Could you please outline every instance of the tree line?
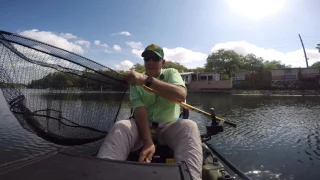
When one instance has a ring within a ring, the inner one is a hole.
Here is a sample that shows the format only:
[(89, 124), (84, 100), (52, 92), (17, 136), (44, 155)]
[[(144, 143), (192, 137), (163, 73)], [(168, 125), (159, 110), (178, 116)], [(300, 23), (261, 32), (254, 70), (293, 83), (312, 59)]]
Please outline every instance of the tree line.
[[(106, 70), (99, 70), (99, 73), (96, 73), (87, 69), (85, 69), (80, 76), (75, 74), (73, 74), (66, 72), (58, 72), (50, 73), (45, 76), (41, 78), (36, 80), (32, 80), (29, 84), (26, 85), (27, 88), (38, 89), (71, 89), (92, 90), (96, 91), (99, 90), (107, 90), (105, 89), (116, 91), (123, 91), (124, 87), (119, 84), (115, 80), (109, 77), (117, 77), (119, 73)], [(118, 79), (121, 78), (119, 75)]]
[[(163, 68), (174, 68), (180, 72), (193, 72), (197, 73), (206, 72), (215, 72), (220, 74), (226, 78), (231, 78), (232, 74), (237, 71), (241, 70), (245, 70), (253, 72), (260, 72), (267, 71), (272, 69), (285, 68), (291, 68), (291, 65), (282, 64), (280, 60), (266, 60), (253, 54), (242, 55), (237, 53), (233, 50), (221, 49), (208, 55), (206, 62), (203, 67), (198, 67), (193, 69), (189, 69), (180, 63), (168, 60)], [(106, 83), (90, 80), (90, 77), (94, 76), (94, 79), (99, 79), (100, 75), (92, 72), (86, 69), (83, 73), (83, 77), (89, 77), (88, 79), (80, 77), (76, 75), (71, 74), (62, 72), (51, 73), (42, 78), (33, 81), (27, 85), (26, 84), (27, 88), (38, 88), (45, 89), (49, 88), (58, 89), (65, 89), (72, 88), (93, 90), (107, 89), (111, 87)], [(129, 70), (134, 70), (141, 73), (145, 71), (144, 64), (137, 63)], [(314, 63), (311, 67), (320, 67), (320, 61)], [(318, 44), (316, 48), (320, 51), (320, 44)], [(113, 73), (110, 71), (105, 71), (104, 74)], [(117, 71), (123, 74), (128, 71)], [(104, 81), (108, 81), (105, 78)]]
[[(261, 57), (258, 57), (254, 54), (241, 55), (232, 50), (219, 49), (219, 50), (208, 55), (206, 62), (203, 67), (198, 67), (193, 69), (189, 69), (177, 62), (173, 62), (168, 59), (164, 67), (165, 68), (173, 68), (177, 69), (180, 73), (183, 72), (199, 72), (197, 73), (206, 72), (214, 72), (218, 73), (227, 78), (231, 78), (232, 74), (237, 71), (241, 70), (245, 70), (253, 72), (260, 72), (267, 71), (272, 69), (287, 68), (291, 68), (291, 65), (282, 64), (280, 60), (266, 60)], [(134, 70), (138, 72), (145, 72), (144, 65), (137, 62), (130, 70)], [(320, 60), (314, 64), (310, 67), (320, 67)], [(320, 43), (319, 46), (319, 53), (320, 51)]]

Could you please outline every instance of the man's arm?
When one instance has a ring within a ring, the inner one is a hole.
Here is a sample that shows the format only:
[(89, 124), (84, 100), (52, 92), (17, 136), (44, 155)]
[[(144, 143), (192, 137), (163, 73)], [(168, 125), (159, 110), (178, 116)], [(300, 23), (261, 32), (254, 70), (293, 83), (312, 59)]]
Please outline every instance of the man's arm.
[(158, 78), (153, 78), (153, 81), (150, 87), (150, 88), (154, 89), (157, 93), (159, 95), (167, 99), (180, 102), (184, 102), (186, 98), (186, 93), (185, 84), (180, 74), (177, 69), (169, 68), (171, 69), (167, 69), (167, 73), (164, 75), (168, 76), (167, 78), (167, 82), (163, 82), (163, 81), (156, 79)]
[(145, 107), (144, 106), (140, 106), (140, 107), (135, 108), (134, 112), (135, 118), (138, 128), (139, 134), (140, 132), (140, 136), (142, 139), (144, 144), (149, 144), (153, 143), (151, 136), (148, 119), (147, 115), (147, 111)]
[(152, 142), (150, 131), (148, 118), (147, 114), (147, 110), (144, 104), (141, 100), (141, 98), (139, 92), (137, 91), (137, 87), (131, 86), (130, 87), (130, 94), (129, 96), (133, 110), (134, 110), (134, 114), (139, 133), (144, 143), (144, 144)]
[(135, 117), (136, 123), (138, 127), (139, 134), (143, 141), (143, 147), (141, 152), (140, 153), (139, 158), (139, 162), (145, 162), (150, 163), (155, 152), (155, 146), (152, 140), (148, 122), (146, 107), (137, 107), (135, 110)]
[(151, 137), (151, 135), (149, 127), (149, 123), (147, 115), (147, 111), (141, 99), (139, 92), (138, 92), (136, 87), (134, 87), (130, 86), (130, 99), (134, 113), (135, 119), (140, 137), (143, 141), (143, 148), (140, 154), (139, 158), (139, 162), (151, 162), (152, 158), (153, 155), (155, 151), (155, 147)]
[[(150, 87), (151, 88), (158, 92), (157, 94), (167, 99), (180, 102), (184, 102), (186, 98), (186, 91), (184, 87), (184, 83), (181, 77), (181, 76), (177, 70), (173, 70), (170, 74), (169, 80), (168, 83), (166, 82), (161, 81), (156, 78), (153, 78), (153, 81)], [(146, 75), (133, 71), (131, 71), (128, 75), (126, 79), (131, 85), (140, 85), (140, 86), (145, 84), (147, 77)]]
[(155, 78), (153, 78), (153, 81), (150, 87), (158, 92), (157, 94), (167, 99), (180, 102), (184, 102), (186, 98), (186, 91), (184, 87), (182, 86), (177, 85), (164, 82), (159, 80)]

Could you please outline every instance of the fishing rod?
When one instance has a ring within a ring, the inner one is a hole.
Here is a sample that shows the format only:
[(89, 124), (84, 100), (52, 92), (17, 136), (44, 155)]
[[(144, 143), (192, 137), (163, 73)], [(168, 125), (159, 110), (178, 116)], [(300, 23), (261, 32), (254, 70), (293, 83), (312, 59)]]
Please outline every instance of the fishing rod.
[(238, 176), (244, 180), (250, 180), (252, 179), (245, 174), (229, 161), (225, 158), (216, 150), (208, 143), (206, 143), (206, 144), (211, 151), (213, 151), (213, 153), (219, 157), (231, 170), (235, 172)]
[[(192, 106), (183, 102), (181, 102), (170, 100), (171, 101), (177, 104), (178, 104), (183, 107), (190, 110), (193, 110), (208, 116), (211, 117), (211, 114), (202, 110)], [(229, 122), (224, 120), (223, 118), (219, 117), (216, 116), (216, 120), (223, 121), (227, 124), (231, 126), (236, 127), (236, 124)], [(143, 88), (148, 91), (156, 94), (159, 95), (159, 93), (155, 90), (151, 88), (144, 85), (142, 85)]]

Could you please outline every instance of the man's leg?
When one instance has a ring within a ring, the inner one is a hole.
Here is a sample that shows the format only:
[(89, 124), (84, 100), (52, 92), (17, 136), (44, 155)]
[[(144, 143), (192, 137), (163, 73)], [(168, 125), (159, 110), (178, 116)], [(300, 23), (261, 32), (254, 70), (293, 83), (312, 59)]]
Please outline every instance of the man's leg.
[(98, 153), (97, 157), (101, 158), (105, 158), (117, 160), (126, 160), (130, 152), (133, 151), (137, 150), (142, 147), (142, 142), (139, 137), (139, 134), (138, 129), (136, 123), (134, 119), (130, 119), (132, 120), (121, 120), (116, 122), (110, 130), (105, 138), (103, 143)]
[(194, 180), (200, 180), (202, 177), (202, 165), (203, 161), (202, 144), (199, 130), (197, 124), (193, 121), (188, 119), (184, 119), (167, 125), (160, 130), (159, 135), (159, 143), (168, 145), (172, 149), (174, 150), (174, 160), (176, 163), (180, 161), (185, 161), (189, 168), (192, 176)]

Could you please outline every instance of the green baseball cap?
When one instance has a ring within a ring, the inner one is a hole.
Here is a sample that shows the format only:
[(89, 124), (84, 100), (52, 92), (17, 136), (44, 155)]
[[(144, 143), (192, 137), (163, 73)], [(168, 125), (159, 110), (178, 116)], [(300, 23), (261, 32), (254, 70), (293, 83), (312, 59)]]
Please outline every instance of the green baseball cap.
[(158, 55), (159, 57), (163, 59), (164, 57), (164, 55), (163, 48), (155, 44), (150, 44), (152, 45), (147, 46), (141, 55), (143, 57), (145, 57), (147, 51), (151, 51)]

